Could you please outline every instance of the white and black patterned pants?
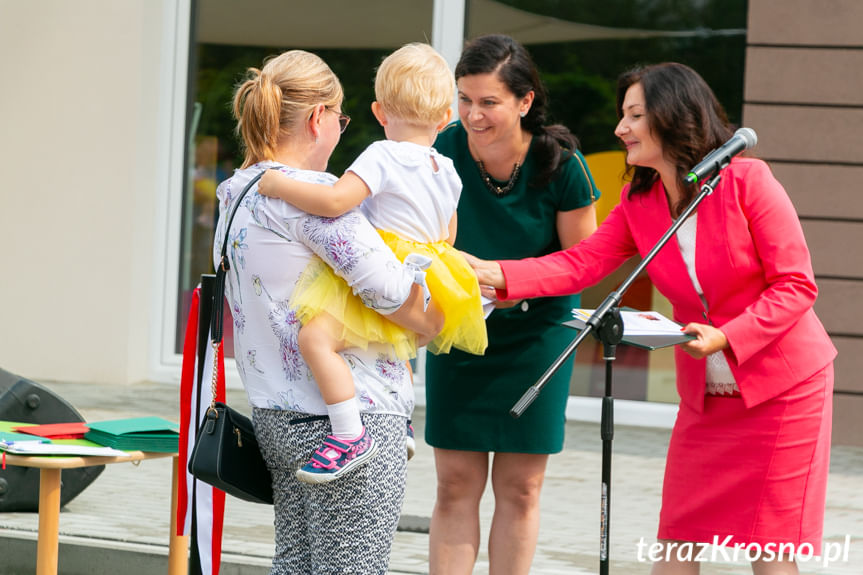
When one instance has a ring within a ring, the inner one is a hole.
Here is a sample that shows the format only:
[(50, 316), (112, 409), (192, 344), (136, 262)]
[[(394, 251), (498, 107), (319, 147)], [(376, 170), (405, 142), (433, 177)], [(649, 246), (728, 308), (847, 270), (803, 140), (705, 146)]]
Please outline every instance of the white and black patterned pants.
[(275, 553), (270, 575), (386, 574), (392, 542), (398, 522), (404, 496), (406, 475), (406, 418), (398, 415), (363, 413), (362, 419), (369, 432), (379, 444), (379, 453), (365, 465), (347, 475), (329, 483), (310, 485), (298, 481), (294, 474), (310, 457), (331, 431), (328, 418), (288, 411), (254, 408), (252, 419), (263, 456), (273, 476), (275, 523)]

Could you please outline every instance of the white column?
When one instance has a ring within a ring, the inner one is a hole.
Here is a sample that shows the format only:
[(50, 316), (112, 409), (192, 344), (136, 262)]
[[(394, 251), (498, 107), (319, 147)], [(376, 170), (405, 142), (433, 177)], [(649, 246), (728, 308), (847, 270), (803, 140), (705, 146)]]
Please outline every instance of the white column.
[[(434, 0), (432, 32), (432, 46), (441, 53), (449, 64), (450, 68), (454, 70), (460, 56), (465, 36), (465, 9), (467, 0)], [(457, 101), (454, 94), (453, 110), (457, 110)]]
[(460, 55), (464, 39), (465, 25), (465, 4), (467, 0), (435, 0), (433, 9), (432, 44), (445, 58), (452, 68), (454, 68)]

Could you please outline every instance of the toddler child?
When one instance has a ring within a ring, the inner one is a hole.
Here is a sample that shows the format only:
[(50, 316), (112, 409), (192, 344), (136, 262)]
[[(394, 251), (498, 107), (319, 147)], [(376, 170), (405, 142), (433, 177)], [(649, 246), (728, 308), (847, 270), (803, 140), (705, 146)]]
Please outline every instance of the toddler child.
[[(478, 284), (474, 273), (460, 253), (452, 247), (457, 228), (456, 209), (462, 185), (451, 160), (431, 148), (439, 131), (450, 121), (455, 80), (444, 58), (427, 44), (411, 43), (388, 55), (377, 70), (372, 112), (384, 129), (387, 139), (370, 144), (333, 186), (303, 182), (268, 170), (257, 189), (263, 195), (280, 198), (307, 212), (333, 218), (359, 206), (398, 258), (416, 269), (419, 282), (423, 275), (433, 298), (445, 315), (443, 330), (427, 347), (433, 353), (447, 353), (452, 346), (472, 354), (484, 354), (487, 339)], [(366, 348), (369, 342), (391, 343), (399, 360), (416, 356), (417, 336), (362, 305), (359, 296), (327, 266), (318, 261), (307, 266), (289, 302), (302, 324), (297, 342), (326, 402), (333, 433), (297, 473), (299, 480), (310, 483), (328, 482), (362, 465), (377, 453), (375, 441), (363, 427), (350, 372), (339, 352), (349, 347)], [(413, 432), (408, 423), (409, 452)]]

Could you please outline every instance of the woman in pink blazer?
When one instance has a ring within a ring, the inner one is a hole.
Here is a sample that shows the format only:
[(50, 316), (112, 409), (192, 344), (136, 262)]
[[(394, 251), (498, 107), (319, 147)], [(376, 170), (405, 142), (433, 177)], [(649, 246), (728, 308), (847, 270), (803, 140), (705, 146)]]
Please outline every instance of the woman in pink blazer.
[[(812, 308), (817, 292), (809, 254), (794, 206), (764, 161), (736, 157), (725, 170), (715, 192), (704, 200), (647, 268), (651, 281), (673, 305), (675, 317), (695, 339), (675, 349), (677, 384), (681, 402), (669, 445), (658, 534), (663, 549), (653, 567), (653, 574), (699, 573), (698, 552), (708, 544), (746, 547), (737, 556), (749, 558), (756, 574), (796, 573), (795, 552), (820, 553), (829, 458), (835, 349)], [(621, 201), (595, 233), (572, 248), (542, 257), (515, 261), (490, 262), (471, 258), (481, 284), (495, 288), (498, 299), (516, 299), (577, 293), (601, 280), (634, 254), (645, 255), (694, 198), (698, 188), (684, 183), (684, 176), (704, 156), (732, 136), (723, 110), (702, 77), (686, 66), (670, 63), (632, 70), (619, 78), (617, 135), (626, 148), (632, 181), (622, 190)]]

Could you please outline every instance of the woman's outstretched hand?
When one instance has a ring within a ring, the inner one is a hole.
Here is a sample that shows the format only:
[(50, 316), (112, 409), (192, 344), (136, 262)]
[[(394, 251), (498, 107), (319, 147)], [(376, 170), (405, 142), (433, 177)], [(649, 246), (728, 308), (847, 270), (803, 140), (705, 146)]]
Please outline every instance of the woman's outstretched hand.
[(500, 265), (497, 261), (480, 259), (465, 252), (461, 252), (476, 274), (478, 281), (481, 286), (486, 286), (497, 289), (504, 289), (506, 286), (505, 278)]
[(496, 289), (504, 289), (506, 286), (505, 278), (500, 265), (497, 261), (480, 259), (465, 252), (461, 252), (466, 260), (476, 273), (482, 296), (495, 302), (494, 307), (498, 309), (513, 307), (520, 302), (516, 300), (508, 301), (501, 301), (497, 300)]
[(715, 327), (710, 325), (698, 323), (689, 323), (681, 329), (684, 333), (696, 336), (696, 339), (685, 342), (681, 346), (684, 351), (696, 359), (700, 359), (728, 347), (728, 342), (726, 337), (722, 331)]

